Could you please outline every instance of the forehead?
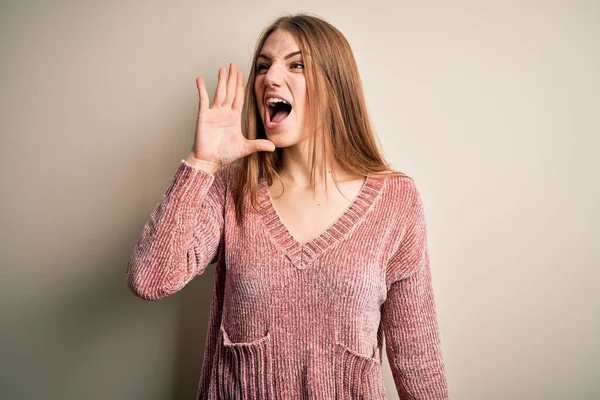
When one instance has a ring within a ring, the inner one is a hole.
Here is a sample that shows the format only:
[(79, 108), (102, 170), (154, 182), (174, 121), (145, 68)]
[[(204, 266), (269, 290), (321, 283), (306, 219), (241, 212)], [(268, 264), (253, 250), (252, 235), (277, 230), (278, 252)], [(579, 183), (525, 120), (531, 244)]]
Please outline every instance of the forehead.
[(291, 52), (299, 50), (299, 47), (293, 35), (285, 30), (277, 29), (269, 35), (259, 52), (269, 57), (276, 57), (278, 56), (283, 57)]

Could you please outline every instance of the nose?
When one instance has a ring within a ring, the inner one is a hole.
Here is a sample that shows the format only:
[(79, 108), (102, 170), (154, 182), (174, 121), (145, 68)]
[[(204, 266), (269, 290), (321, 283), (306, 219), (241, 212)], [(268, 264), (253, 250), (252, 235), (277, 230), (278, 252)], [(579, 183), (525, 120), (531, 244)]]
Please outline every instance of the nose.
[(267, 73), (265, 75), (265, 84), (267, 87), (272, 86), (282, 86), (283, 81), (284, 67), (280, 63), (274, 62), (268, 69)]

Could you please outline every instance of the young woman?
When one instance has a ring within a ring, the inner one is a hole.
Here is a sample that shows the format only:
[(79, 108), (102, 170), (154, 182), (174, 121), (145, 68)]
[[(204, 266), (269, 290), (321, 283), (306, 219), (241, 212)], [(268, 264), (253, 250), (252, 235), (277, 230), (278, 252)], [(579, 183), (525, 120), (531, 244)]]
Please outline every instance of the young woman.
[(197, 79), (200, 102), (194, 144), (188, 156), (181, 160), (174, 178), (145, 225), (128, 264), (127, 281), (132, 292), (145, 299), (156, 300), (175, 293), (216, 261), (216, 275), (198, 399), (385, 399), (381, 360), (384, 339), (398, 394), (403, 399), (448, 399), (447, 386), (440, 344), (427, 246), (426, 227), (422, 203), (414, 181), (405, 175), (391, 170), (376, 146), (376, 138), (369, 121), (357, 67), (348, 42), (338, 30), (318, 17), (301, 14), (279, 18), (266, 28), (258, 42), (245, 94), (242, 74), (231, 64), (228, 72), (221, 67), (212, 108), (202, 78)]

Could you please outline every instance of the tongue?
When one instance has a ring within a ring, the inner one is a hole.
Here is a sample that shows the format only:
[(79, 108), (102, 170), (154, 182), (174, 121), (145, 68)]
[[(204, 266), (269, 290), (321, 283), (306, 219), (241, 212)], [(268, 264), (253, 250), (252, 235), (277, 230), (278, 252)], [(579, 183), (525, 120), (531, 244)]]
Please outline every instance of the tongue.
[(279, 112), (278, 110), (274, 116), (273, 115), (272, 122), (274, 123), (278, 123), (284, 119), (288, 116), (290, 112), (289, 111), (281, 110)]

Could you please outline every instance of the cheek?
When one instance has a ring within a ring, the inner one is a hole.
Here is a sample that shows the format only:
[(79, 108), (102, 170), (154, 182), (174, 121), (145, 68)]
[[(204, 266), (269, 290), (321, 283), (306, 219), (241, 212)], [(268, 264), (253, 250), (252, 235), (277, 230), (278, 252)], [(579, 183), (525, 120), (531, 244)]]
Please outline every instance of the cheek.
[(294, 86), (295, 100), (296, 105), (300, 114), (304, 114), (306, 105), (306, 101), (307, 91), (306, 84), (303, 77), (294, 82)]
[(298, 116), (303, 117), (306, 115), (307, 104), (306, 97), (304, 94), (300, 94), (295, 97), (295, 103), (294, 110)]

